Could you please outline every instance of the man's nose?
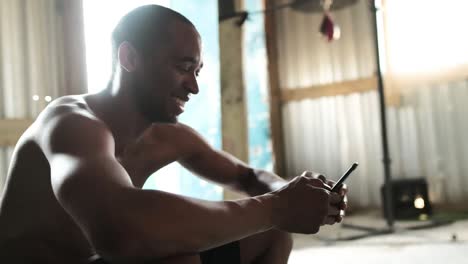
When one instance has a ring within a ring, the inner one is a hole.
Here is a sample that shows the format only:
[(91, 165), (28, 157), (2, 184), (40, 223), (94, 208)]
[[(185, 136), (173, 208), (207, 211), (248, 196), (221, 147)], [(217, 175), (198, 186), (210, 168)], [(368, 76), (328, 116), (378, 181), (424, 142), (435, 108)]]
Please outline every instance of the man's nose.
[(198, 94), (199, 92), (198, 82), (197, 81), (196, 76), (195, 74), (191, 75), (191, 76), (189, 80), (187, 80), (186, 87), (190, 93), (194, 94)]

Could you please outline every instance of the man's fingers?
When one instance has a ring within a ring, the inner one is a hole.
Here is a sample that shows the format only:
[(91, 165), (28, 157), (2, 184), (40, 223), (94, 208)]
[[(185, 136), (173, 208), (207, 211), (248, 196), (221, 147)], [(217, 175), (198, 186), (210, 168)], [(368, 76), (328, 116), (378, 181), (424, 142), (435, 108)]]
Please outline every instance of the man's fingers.
[(345, 210), (349, 207), (348, 206), (347, 202), (343, 201), (339, 204), (339, 209), (341, 210)]
[(310, 178), (314, 178), (313, 175), (314, 177), (314, 173), (309, 171), (305, 171), (300, 175), (302, 176)]
[(335, 181), (327, 179), (324, 175), (317, 173), (313, 173), (313, 177), (318, 179), (320, 180), (328, 186), (330, 187), (330, 191), (332, 187), (333, 188), (336, 183)]
[(329, 216), (324, 219), (323, 224), (324, 225), (332, 225), (337, 223), (341, 223), (343, 221), (344, 215), (339, 215), (335, 216)]
[(326, 184), (320, 180), (318, 179), (312, 178), (314, 179), (308, 179), (307, 185), (312, 186), (318, 188), (323, 188), (329, 191), (331, 191), (331, 187)]
[(337, 223), (341, 223), (344, 217), (342, 216), (344, 215), (339, 215), (337, 216), (329, 216), (324, 219), (323, 224), (324, 225), (332, 225)]
[(328, 185), (330, 185), (325, 176), (321, 174), (316, 174), (316, 178), (320, 179), (321, 181)]
[(305, 171), (300, 175), (307, 178), (311, 181), (311, 182), (313, 186), (317, 187), (324, 188), (330, 191), (333, 185), (333, 181), (328, 181), (325, 176), (319, 173), (317, 173), (309, 171)]
[(323, 222), (323, 225), (332, 225), (336, 223), (336, 217), (334, 216), (329, 216), (325, 218)]
[(335, 218), (336, 223), (341, 223), (343, 219), (343, 215), (342, 217), (341, 215), (336, 217)]
[[(336, 192), (342, 196), (346, 196), (347, 192), (348, 194), (348, 189), (346, 184), (341, 184)], [(336, 183), (337, 182), (332, 181), (328, 181), (328, 185), (333, 186), (333, 188)]]
[(329, 200), (330, 204), (332, 204), (337, 206), (343, 201), (343, 197), (338, 194), (334, 192), (332, 192), (331, 191)]
[(346, 184), (342, 184), (341, 188), (340, 189), (339, 194), (343, 196), (346, 196), (347, 192), (348, 194), (348, 189)]
[(328, 216), (336, 216), (340, 215), (340, 211), (342, 211), (337, 207), (333, 205), (329, 205), (328, 208)]

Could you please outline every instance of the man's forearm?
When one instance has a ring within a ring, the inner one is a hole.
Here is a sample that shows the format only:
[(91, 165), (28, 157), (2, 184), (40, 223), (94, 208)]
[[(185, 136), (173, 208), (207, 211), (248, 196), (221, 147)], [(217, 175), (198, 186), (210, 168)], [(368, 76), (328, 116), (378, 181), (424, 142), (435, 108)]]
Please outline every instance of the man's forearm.
[(267, 171), (254, 169), (249, 169), (246, 176), (242, 178), (240, 186), (241, 186), (241, 190), (251, 196), (261, 195), (278, 189), (285, 185), (288, 182), (275, 174)]
[(123, 207), (130, 210), (124, 213), (131, 216), (128, 229), (132, 231), (125, 238), (129, 243), (125, 247), (135, 248), (135, 252), (129, 252), (129, 255), (150, 255), (154, 257), (164, 257), (176, 254), (187, 254), (194, 253), (214, 247), (258, 233), (265, 231), (273, 227), (272, 220), (272, 197), (268, 195), (259, 196), (235, 201), (214, 202), (195, 199), (158, 191), (144, 190), (133, 190), (127, 198), (132, 205)]

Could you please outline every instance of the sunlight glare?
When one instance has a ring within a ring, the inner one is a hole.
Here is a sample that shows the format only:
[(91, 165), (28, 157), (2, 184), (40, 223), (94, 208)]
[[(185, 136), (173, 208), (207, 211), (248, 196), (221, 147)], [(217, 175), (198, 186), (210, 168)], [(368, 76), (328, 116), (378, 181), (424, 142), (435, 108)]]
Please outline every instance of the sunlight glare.
[(88, 91), (91, 93), (98, 92), (105, 88), (110, 77), (112, 65), (111, 42), (111, 34), (115, 26), (118, 22), (120, 18), (131, 10), (140, 6), (150, 4), (156, 4), (168, 7), (170, 3), (170, 0), (83, 0), (84, 25), (86, 52), (87, 71), (88, 83)]
[(468, 16), (465, 14), (468, 9), (468, 1), (452, 0), (441, 1), (431, 0), (391, 0), (386, 2), (387, 23), (386, 28), (388, 34), (387, 43), (390, 50), (389, 63), (396, 73), (403, 74), (407, 74), (436, 72), (442, 69), (449, 69), (468, 64), (468, 53), (466, 50), (468, 46), (468, 34), (463, 33), (465, 32), (464, 26), (468, 24)]

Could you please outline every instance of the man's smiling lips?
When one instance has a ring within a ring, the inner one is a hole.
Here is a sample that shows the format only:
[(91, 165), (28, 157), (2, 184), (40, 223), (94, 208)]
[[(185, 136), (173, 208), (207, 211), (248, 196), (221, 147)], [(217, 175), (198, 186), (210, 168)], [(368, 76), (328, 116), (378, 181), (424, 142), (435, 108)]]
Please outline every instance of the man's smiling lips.
[(189, 99), (190, 98), (184, 98), (176, 96), (173, 96), (174, 99), (181, 112), (185, 111), (184, 110), (185, 104)]

